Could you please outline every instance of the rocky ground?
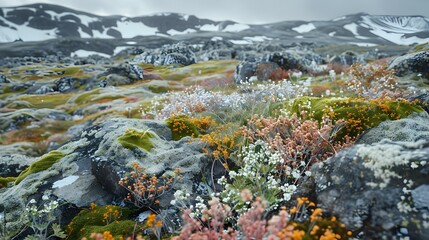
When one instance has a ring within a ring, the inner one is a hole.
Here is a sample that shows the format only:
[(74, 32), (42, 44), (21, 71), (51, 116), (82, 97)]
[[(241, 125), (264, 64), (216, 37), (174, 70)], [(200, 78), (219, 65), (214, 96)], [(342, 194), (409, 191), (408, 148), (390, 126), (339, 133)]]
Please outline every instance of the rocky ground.
[(108, 239), (133, 238), (138, 235), (148, 239), (200, 239), (205, 236), (229, 239), (320, 239), (425, 239), (429, 234), (429, 153), (429, 117), (428, 113), (429, 55), (427, 43), (410, 48), (390, 46), (377, 48), (307, 44), (279, 45), (275, 44), (235, 45), (227, 41), (208, 41), (203, 44), (175, 43), (158, 48), (128, 48), (109, 59), (94, 55), (86, 58), (66, 57), (60, 54), (40, 57), (4, 57), (0, 62), (0, 239), (80, 239), (85, 238)]

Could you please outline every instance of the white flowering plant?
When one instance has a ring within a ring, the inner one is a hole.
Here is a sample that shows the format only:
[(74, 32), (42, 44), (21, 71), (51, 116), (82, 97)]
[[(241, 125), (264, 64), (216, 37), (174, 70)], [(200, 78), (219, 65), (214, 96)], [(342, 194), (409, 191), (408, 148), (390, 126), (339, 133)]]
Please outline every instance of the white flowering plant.
[(54, 238), (65, 238), (66, 234), (62, 231), (60, 225), (55, 223), (56, 219), (56, 211), (59, 206), (58, 201), (54, 200), (50, 200), (49, 196), (43, 195), (42, 199), (44, 203), (38, 205), (35, 199), (31, 199), (27, 205), (25, 210), (29, 218), (29, 227), (33, 230), (33, 234), (26, 237), (25, 240), (44, 240)]
[(223, 190), (220, 194), (223, 201), (231, 206), (235, 206), (234, 210), (241, 213), (247, 210), (250, 205), (250, 201), (246, 201), (241, 195), (243, 190), (248, 189), (253, 195), (253, 197), (261, 197), (270, 204), (271, 209), (276, 208), (280, 202), (290, 200), (291, 196), (296, 191), (296, 185), (290, 183), (295, 181), (302, 176), (298, 169), (290, 169), (286, 172), (281, 168), (284, 160), (279, 152), (274, 150), (264, 141), (259, 140), (244, 147), (239, 157), (243, 164), (241, 168), (236, 171), (229, 171), (229, 182), (224, 176), (217, 182), (223, 186)]

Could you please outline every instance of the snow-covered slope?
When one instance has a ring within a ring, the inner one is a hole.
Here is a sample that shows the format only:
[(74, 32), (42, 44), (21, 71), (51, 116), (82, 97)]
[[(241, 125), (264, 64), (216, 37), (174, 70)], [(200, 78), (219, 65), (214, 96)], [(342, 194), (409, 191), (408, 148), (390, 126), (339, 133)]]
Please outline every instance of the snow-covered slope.
[(111, 16), (105, 17), (77, 11), (60, 6), (45, 4), (33, 4), (19, 7), (8, 7), (0, 8), (0, 42), (9, 42), (17, 40), (30, 41), (37, 41), (63, 37), (98, 38), (131, 38), (137, 36), (150, 36), (154, 35), (167, 36), (179, 35), (197, 32), (215, 31), (218, 32), (238, 32), (250, 28), (249, 25), (237, 23), (232, 21), (218, 22), (205, 19), (200, 19), (192, 15), (179, 14), (175, 13), (163, 13), (146, 16), (132, 18), (120, 16)]
[(360, 13), (352, 15), (343, 16), (330, 21), (287, 21), (278, 23), (259, 25), (251, 25), (229, 21), (214, 21), (207, 19), (201, 19), (195, 16), (175, 13), (163, 13), (138, 17), (110, 16), (100, 16), (55, 5), (45, 4), (34, 4), (17, 7), (8, 7), (0, 8), (0, 42), (12, 42), (17, 40), (28, 41), (37, 41), (60, 38), (126, 39), (141, 36), (153, 36), (175, 40), (209, 40), (215, 38), (225, 39), (237, 44), (246, 44), (264, 41), (303, 42), (348, 43), (363, 46), (372, 46), (382, 44), (390, 44), (407, 45), (417, 43), (429, 42), (429, 19), (421, 16), (377, 16)]

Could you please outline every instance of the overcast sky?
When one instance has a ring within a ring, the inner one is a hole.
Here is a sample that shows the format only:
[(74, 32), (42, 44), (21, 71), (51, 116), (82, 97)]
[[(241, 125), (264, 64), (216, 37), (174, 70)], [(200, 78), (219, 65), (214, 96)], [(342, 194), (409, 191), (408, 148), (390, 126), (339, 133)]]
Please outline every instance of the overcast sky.
[(0, 0), (0, 7), (11, 6), (15, 6), (33, 3), (49, 3), (63, 5), (75, 9), (89, 12), (100, 15), (112, 15), (139, 16), (151, 14), (159, 12), (174, 12), (192, 14), (202, 18), (208, 18), (214, 20), (233, 20), (238, 22), (254, 24), (261, 23), (276, 22), (286, 20), (329, 20), (343, 15), (361, 12), (373, 14), (390, 15), (421, 15), (429, 17), (429, 0)]

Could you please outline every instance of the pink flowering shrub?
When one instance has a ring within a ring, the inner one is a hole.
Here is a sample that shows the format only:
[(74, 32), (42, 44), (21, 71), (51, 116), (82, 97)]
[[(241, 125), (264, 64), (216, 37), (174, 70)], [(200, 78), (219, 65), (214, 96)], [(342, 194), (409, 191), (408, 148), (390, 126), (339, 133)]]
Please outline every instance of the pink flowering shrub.
[(204, 208), (201, 212), (202, 216), (199, 218), (194, 218), (190, 216), (194, 215), (190, 209), (185, 209), (182, 217), (185, 223), (181, 231), (180, 235), (173, 238), (173, 240), (202, 239), (222, 239), (229, 240), (236, 239), (238, 232), (231, 228), (225, 229), (225, 223), (227, 218), (231, 216), (231, 211), (229, 206), (220, 202), (218, 198), (213, 197), (209, 202), (209, 206)]
[(251, 143), (260, 140), (268, 143), (271, 149), (275, 150), (280, 154), (284, 161), (281, 167), (285, 173), (289, 172), (293, 169), (299, 169), (302, 174), (308, 170), (310, 166), (317, 162), (322, 161), (333, 155), (339, 150), (350, 144), (348, 143), (339, 143), (335, 142), (335, 136), (345, 125), (345, 121), (339, 120), (334, 124), (329, 118), (325, 117), (320, 124), (315, 120), (300, 120), (295, 113), (291, 116), (281, 116), (277, 118), (265, 117), (255, 115), (248, 121), (247, 126), (240, 128), (243, 134)]

